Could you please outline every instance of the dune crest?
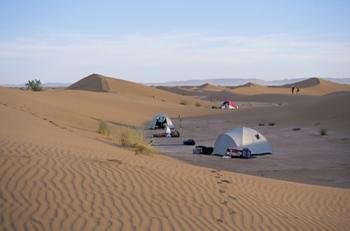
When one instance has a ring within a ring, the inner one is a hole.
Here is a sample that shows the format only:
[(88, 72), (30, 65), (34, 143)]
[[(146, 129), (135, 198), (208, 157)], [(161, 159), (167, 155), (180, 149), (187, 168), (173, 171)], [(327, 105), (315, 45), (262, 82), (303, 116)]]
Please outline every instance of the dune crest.
[(106, 77), (101, 75), (97, 74), (94, 73), (74, 83), (68, 87), (67, 88), (67, 89), (74, 90), (83, 90), (101, 92), (110, 92), (111, 89), (110, 88), (107, 80)]

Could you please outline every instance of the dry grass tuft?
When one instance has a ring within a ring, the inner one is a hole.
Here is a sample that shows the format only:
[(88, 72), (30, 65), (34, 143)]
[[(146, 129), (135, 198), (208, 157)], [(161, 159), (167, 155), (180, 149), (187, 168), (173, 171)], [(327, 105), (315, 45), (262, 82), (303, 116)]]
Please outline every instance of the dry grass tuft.
[(327, 129), (323, 128), (321, 128), (320, 131), (320, 135), (322, 136), (326, 136), (328, 133)]
[(110, 135), (110, 131), (107, 124), (104, 120), (99, 120), (98, 128), (97, 133), (104, 135), (108, 135), (106, 136)]
[(133, 149), (135, 152), (135, 154), (143, 153), (148, 154), (155, 153), (155, 151), (153, 147), (144, 140), (143, 134), (142, 132), (135, 129), (128, 129), (122, 133), (120, 138), (120, 142), (123, 147), (125, 147)]
[(187, 100), (184, 99), (180, 101), (180, 105), (188, 105), (189, 104)]

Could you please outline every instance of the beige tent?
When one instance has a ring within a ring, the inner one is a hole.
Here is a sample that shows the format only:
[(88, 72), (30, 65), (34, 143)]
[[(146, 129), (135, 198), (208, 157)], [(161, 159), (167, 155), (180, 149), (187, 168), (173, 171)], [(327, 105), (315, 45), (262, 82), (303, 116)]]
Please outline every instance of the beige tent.
[(259, 154), (272, 153), (272, 148), (270, 144), (267, 140), (262, 134), (255, 130), (250, 128), (244, 127), (240, 127), (219, 135), (215, 142), (213, 154), (224, 155), (226, 152), (227, 148), (248, 148), (254, 154)]

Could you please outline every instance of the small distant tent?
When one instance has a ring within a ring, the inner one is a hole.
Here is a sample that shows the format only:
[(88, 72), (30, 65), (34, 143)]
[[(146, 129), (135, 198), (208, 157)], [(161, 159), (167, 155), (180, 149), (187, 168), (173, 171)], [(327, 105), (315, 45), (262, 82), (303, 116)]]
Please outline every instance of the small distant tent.
[(149, 129), (165, 128), (164, 124), (166, 124), (170, 127), (168, 128), (173, 128), (175, 127), (173, 123), (170, 118), (166, 114), (160, 113), (156, 115), (155, 115), (153, 119), (152, 120), (149, 125)]
[(262, 134), (255, 130), (250, 128), (244, 127), (240, 127), (219, 135), (215, 142), (213, 154), (224, 155), (226, 152), (227, 148), (249, 148), (252, 154), (263, 154), (272, 153), (272, 148), (270, 144), (267, 140)]
[(225, 100), (221, 105), (220, 108), (223, 109), (238, 109), (238, 105), (233, 102), (229, 100)]

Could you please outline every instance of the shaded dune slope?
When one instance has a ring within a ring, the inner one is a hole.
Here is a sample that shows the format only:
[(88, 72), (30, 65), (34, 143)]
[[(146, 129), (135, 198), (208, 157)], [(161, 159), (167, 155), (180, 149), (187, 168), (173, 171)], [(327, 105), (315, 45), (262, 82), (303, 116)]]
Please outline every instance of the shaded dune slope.
[(331, 81), (322, 80), (318, 78), (311, 78), (301, 81), (289, 84), (282, 85), (281, 87), (290, 87), (288, 88), (295, 86), (293, 87), (305, 88), (309, 87), (313, 87), (317, 86), (321, 84), (329, 84), (340, 85), (340, 84), (329, 82)]

